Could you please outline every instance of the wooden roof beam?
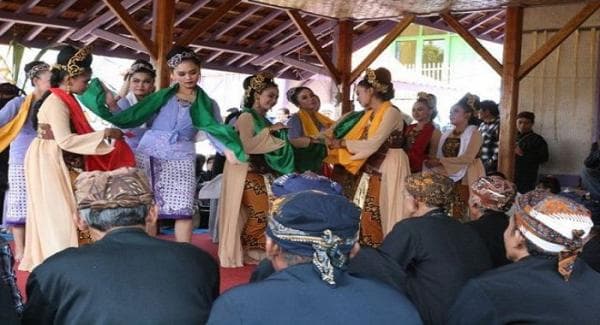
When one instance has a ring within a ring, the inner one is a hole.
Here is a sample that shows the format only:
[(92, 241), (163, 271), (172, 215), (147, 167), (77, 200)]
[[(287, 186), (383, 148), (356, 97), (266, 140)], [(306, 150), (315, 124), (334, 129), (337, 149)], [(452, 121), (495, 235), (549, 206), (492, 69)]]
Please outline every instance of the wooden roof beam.
[(242, 0), (227, 0), (209, 14), (208, 16), (198, 23), (182, 36), (177, 42), (177, 44), (182, 45), (187, 45), (191, 43), (204, 33), (211, 27), (216, 23), (229, 11), (239, 4)]
[(287, 10), (287, 13), (301, 33), (306, 39), (309, 45), (317, 57), (324, 67), (326, 67), (330, 74), (337, 83), (341, 82), (340, 81), (340, 75), (337, 69), (333, 63), (331, 59), (325, 52), (322, 48), (317, 39), (310, 29), (310, 27), (305, 23), (300, 15), (297, 10)]
[(369, 67), (375, 60), (396, 38), (413, 22), (415, 18), (415, 14), (408, 14), (401, 19), (396, 25), (366, 58), (353, 70), (350, 76), (350, 83), (353, 83), (365, 69)]
[(245, 38), (249, 36), (265, 25), (269, 23), (282, 13), (281, 11), (275, 10), (267, 16), (259, 20), (258, 22), (251, 26), (247, 28), (230, 43), (234, 44), (238, 43)]
[[(127, 10), (129, 14), (130, 15), (136, 12), (144, 7), (153, 0), (142, 0), (142, 1)], [(104, 26), (104, 30), (107, 30), (113, 27), (119, 23), (120, 23), (120, 21), (118, 17), (116, 17), (106, 25)], [(145, 22), (142, 25), (148, 24)]]
[[(79, 41), (89, 34), (90, 32), (113, 19), (115, 14), (110, 10), (103, 14), (79, 29), (73, 33), (70, 37), (72, 40)], [(126, 0), (121, 4), (124, 9), (128, 9), (139, 2), (141, 0)]]
[[(268, 52), (254, 59), (252, 63), (256, 65), (262, 65), (272, 59), (272, 58), (297, 48), (305, 45), (306, 39), (302, 36), (297, 36), (292, 40), (284, 44), (277, 46), (273, 48)], [(329, 30), (335, 27), (335, 22), (327, 21), (312, 30), (313, 35), (317, 35)]]
[(519, 80), (523, 78), (532, 70), (566, 39), (582, 24), (600, 8), (600, 1), (594, 1), (589, 3), (583, 8), (557, 32), (540, 47), (520, 66), (518, 76)]
[(182, 14), (175, 18), (175, 26), (177, 26), (197, 12), (199, 10), (205, 6), (211, 1), (209, 0), (203, 0), (195, 3), (192, 7), (187, 10)]
[[(73, 5), (78, 0), (65, 0), (57, 7), (47, 15), (47, 18), (55, 18), (57, 17)], [(34, 39), (41, 32), (46, 28), (43, 26), (38, 26), (36, 27), (35, 27), (25, 35), (24, 39), (28, 41), (30, 41)]]
[(504, 10), (501, 10), (496, 13), (492, 15), (485, 17), (479, 21), (468, 28), (468, 31), (472, 31), (485, 24), (495, 19), (496, 19), (503, 14), (504, 14)]
[(315, 74), (325, 75), (326, 76), (330, 74), (328, 70), (322, 67), (321, 67), (305, 62), (291, 58), (287, 57), (281, 55), (273, 59), (287, 65), (293, 66), (303, 70), (309, 71)]
[(126, 9), (120, 4), (118, 0), (103, 0), (110, 9), (121, 21), (121, 22), (125, 27), (138, 42), (143, 45), (152, 58), (157, 59), (157, 49), (155, 43), (149, 38), (128, 13)]
[(490, 67), (500, 75), (502, 75), (502, 64), (484, 47), (481, 44), (458, 20), (449, 13), (441, 13), (440, 15), (450, 27), (452, 27), (470, 46), (480, 57), (490, 65)]
[[(41, 1), (42, 0), (29, 0), (20, 7), (19, 8), (14, 14), (15, 15), (19, 15), (23, 14), (27, 12)], [(16, 22), (11, 22), (9, 21), (0, 26), (0, 35), (1, 35), (8, 31), (15, 23)]]
[(215, 40), (221, 37), (230, 30), (235, 27), (243, 21), (258, 11), (261, 8), (258, 6), (252, 6), (232, 20), (230, 21), (217, 31), (212, 34), (210, 38), (210, 40)]
[(145, 49), (134, 39), (129, 38), (100, 29), (95, 29), (90, 33), (95, 36), (117, 44), (117, 45), (127, 47), (133, 50), (141, 52), (147, 52), (147, 50)]
[(37, 16), (26, 14), (22, 14), (16, 15), (13, 13), (6, 12), (4, 11), (0, 11), (0, 21), (8, 22), (14, 24), (16, 23), (30, 25), (41, 26), (50, 28), (65, 29), (75, 29), (81, 27), (81, 24), (70, 20), (61, 19), (57, 18), (49, 18), (41, 16)]
[(490, 27), (482, 33), (479, 34), (480, 37), (489, 34), (494, 31), (503, 26), (506, 24), (505, 21), (501, 21)]
[[(282, 33), (283, 37), (282, 37), (276, 41), (273, 41), (273, 43), (269, 45), (274, 48), (288, 41), (288, 40), (298, 36), (302, 38), (302, 35), (296, 35), (299, 34), (297, 28), (294, 28), (294, 30), (291, 30), (287, 33)], [(318, 22), (323, 21), (319, 18), (316, 17), (310, 21), (306, 23), (312, 29)], [(310, 16), (302, 16), (304, 20), (305, 19), (310, 19)], [(305, 45), (303, 44), (291, 50), (294, 50), (303, 46)], [(321, 34), (321, 32), (314, 32), (316, 36), (317, 35)], [(293, 21), (292, 24), (293, 26)]]

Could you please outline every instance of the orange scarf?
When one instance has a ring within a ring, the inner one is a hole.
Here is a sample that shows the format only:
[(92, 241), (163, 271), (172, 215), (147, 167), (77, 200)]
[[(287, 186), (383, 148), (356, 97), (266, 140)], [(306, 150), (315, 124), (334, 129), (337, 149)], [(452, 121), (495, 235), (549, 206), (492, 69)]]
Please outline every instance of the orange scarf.
[[(310, 113), (304, 110), (300, 109), (298, 112), (298, 116), (302, 124), (303, 132), (305, 136), (312, 137), (316, 137), (320, 132), (316, 124), (312, 118)], [(326, 116), (317, 112), (315, 112), (314, 116), (318, 122), (326, 128), (328, 128), (335, 123), (335, 122)]]
[(4, 151), (17, 136), (21, 130), (27, 119), (28, 114), (31, 106), (33, 102), (33, 94), (29, 94), (25, 99), (20, 108), (18, 113), (12, 120), (2, 127), (0, 129), (0, 152)]
[[(389, 101), (384, 101), (375, 114), (372, 110), (366, 111), (365, 113), (352, 129), (344, 136), (344, 140), (364, 140), (364, 133), (367, 132), (366, 140), (372, 138), (376, 133), (382, 121), (385, 114), (392, 106)], [(329, 154), (324, 161), (328, 163), (341, 165), (348, 171), (353, 174), (357, 174), (366, 161), (366, 159), (352, 159), (353, 154), (346, 148), (337, 149), (329, 150)]]

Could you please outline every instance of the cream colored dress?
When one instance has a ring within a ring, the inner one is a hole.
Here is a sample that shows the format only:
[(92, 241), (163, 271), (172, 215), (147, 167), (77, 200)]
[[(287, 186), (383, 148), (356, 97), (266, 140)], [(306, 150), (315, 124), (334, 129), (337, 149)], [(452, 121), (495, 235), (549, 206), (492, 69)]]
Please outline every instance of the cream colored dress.
[[(461, 184), (469, 186), (480, 177), (485, 176), (485, 169), (481, 160), (478, 156), (483, 140), (479, 131), (475, 130), (470, 139), (468, 146), (463, 154), (456, 157), (439, 157), (440, 162), (443, 166), (443, 173), (446, 175), (451, 175), (456, 173), (462, 169), (467, 167), (465, 175), (461, 180)], [(444, 146), (443, 142), (437, 145)]]
[(76, 204), (68, 170), (63, 159), (63, 150), (82, 155), (100, 155), (109, 153), (114, 149), (104, 141), (104, 132), (100, 131), (82, 135), (78, 135), (71, 132), (70, 121), (70, 113), (66, 104), (52, 93), (43, 103), (38, 114), (39, 123), (50, 125), (54, 136), (54, 140), (35, 138), (27, 151), (24, 164), (28, 198), (27, 208), (26, 235), (24, 256), (19, 266), (19, 270), (30, 271), (50, 256), (68, 247), (78, 247), (77, 229), (73, 220), (76, 210)]
[[(219, 235), (218, 256), (222, 267), (240, 267), (244, 266), (244, 254), (241, 241), (241, 234), (247, 218), (247, 214), (241, 203), (242, 199), (245, 181), (249, 166), (247, 163), (233, 164), (227, 161), (224, 168), (221, 195), (219, 200), (218, 215), (218, 227)], [(285, 141), (272, 136), (267, 128), (263, 129), (256, 135), (254, 131), (254, 122), (251, 114), (247, 113), (242, 113), (236, 122), (236, 127), (239, 132), (244, 149), (247, 154), (263, 154), (279, 149), (285, 145)], [(258, 256), (251, 256), (256, 259)]]
[[(392, 229), (397, 222), (408, 217), (404, 208), (404, 202), (403, 195), (406, 177), (410, 174), (409, 162), (408, 157), (403, 149), (390, 148), (379, 170), (381, 174), (381, 185), (379, 202), (383, 235), (386, 236)], [(390, 107), (383, 117), (382, 121), (373, 137), (365, 140), (346, 140), (346, 146), (349, 152), (353, 154), (352, 159), (366, 159), (376, 152), (380, 147), (389, 137), (393, 131), (403, 131), (404, 123), (400, 110)]]

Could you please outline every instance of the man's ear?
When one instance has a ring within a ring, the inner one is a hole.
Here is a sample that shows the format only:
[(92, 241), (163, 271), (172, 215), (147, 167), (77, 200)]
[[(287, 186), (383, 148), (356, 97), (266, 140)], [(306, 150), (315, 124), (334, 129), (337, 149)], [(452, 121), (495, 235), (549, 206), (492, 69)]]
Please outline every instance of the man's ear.
[(357, 241), (353, 246), (349, 254), (349, 257), (352, 258), (356, 256), (360, 250), (360, 245)]
[(154, 205), (151, 205), (148, 211), (145, 221), (147, 226), (152, 226), (156, 225), (158, 218), (158, 205), (156, 204), (152, 204)]
[(280, 248), (277, 243), (272, 240), (269, 236), (266, 236), (266, 241), (265, 250), (267, 257), (267, 258), (271, 259), (271, 260), (281, 252)]
[(81, 216), (79, 212), (80, 211), (77, 211), (73, 213), (72, 218), (75, 224), (80, 231), (85, 231), (89, 229), (89, 225), (87, 223)]

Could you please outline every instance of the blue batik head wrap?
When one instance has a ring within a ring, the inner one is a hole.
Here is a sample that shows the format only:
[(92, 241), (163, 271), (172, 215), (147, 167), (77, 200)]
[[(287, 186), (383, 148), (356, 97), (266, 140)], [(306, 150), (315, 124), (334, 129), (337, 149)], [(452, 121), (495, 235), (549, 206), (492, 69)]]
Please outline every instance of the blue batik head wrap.
[(312, 190), (290, 194), (274, 200), (270, 220), (266, 231), (268, 236), (278, 244), (283, 250), (293, 254), (313, 257), (312, 262), (323, 280), (331, 285), (336, 285), (334, 269), (344, 269), (348, 260), (348, 254), (358, 239), (358, 231), (360, 216), (360, 209), (343, 196)]
[(294, 173), (286, 174), (275, 179), (271, 187), (273, 194), (277, 197), (288, 194), (309, 190), (317, 190), (329, 194), (333, 194), (342, 195), (342, 188), (340, 184), (335, 182), (324, 176), (322, 176), (310, 171), (307, 171), (303, 173)]

